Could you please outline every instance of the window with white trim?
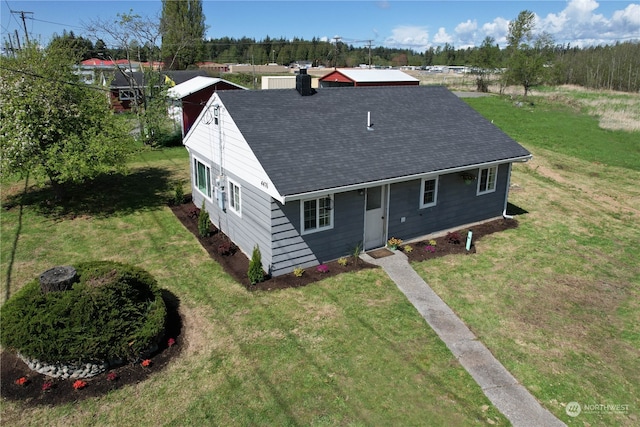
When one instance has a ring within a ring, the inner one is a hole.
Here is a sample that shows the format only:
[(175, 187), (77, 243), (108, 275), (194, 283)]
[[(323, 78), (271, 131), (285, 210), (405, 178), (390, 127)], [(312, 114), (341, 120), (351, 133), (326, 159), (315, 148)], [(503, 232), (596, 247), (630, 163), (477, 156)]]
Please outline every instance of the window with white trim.
[(135, 89), (121, 89), (120, 88), (118, 97), (120, 101), (138, 99), (140, 98), (140, 94), (138, 89), (137, 88)]
[(232, 211), (239, 215), (241, 214), (241, 187), (230, 179), (228, 180), (229, 188), (229, 206)]
[(204, 195), (209, 198), (211, 198), (211, 172), (210, 167), (199, 161), (198, 159), (194, 158), (194, 168), (193, 172), (195, 187)]
[(302, 234), (306, 234), (333, 228), (333, 201), (332, 196), (328, 195), (318, 198), (305, 200), (301, 201), (301, 228)]
[(492, 167), (480, 169), (479, 174), (477, 195), (489, 193), (496, 190), (497, 165)]
[(420, 195), (421, 194), (420, 204), (420, 208), (425, 208), (435, 206), (437, 202), (437, 195), (438, 181), (439, 177), (434, 178), (426, 178), (422, 180)]

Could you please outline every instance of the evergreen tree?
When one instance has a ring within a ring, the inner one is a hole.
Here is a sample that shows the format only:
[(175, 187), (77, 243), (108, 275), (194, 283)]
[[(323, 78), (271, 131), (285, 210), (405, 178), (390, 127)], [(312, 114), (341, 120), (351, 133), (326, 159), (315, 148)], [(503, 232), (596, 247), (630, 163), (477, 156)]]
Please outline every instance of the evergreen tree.
[(71, 50), (73, 54), (79, 61), (88, 59), (97, 55), (96, 54), (93, 44), (90, 39), (75, 36), (74, 31), (68, 32), (64, 29), (62, 36), (54, 34), (49, 46), (55, 49), (67, 49)]
[(163, 0), (163, 6), (161, 22), (162, 40), (162, 53), (167, 69), (185, 69), (202, 59), (204, 37), (206, 28), (205, 23), (205, 17), (202, 11), (202, 0)]
[(258, 245), (255, 245), (253, 249), (252, 256), (249, 264), (248, 271), (248, 277), (251, 284), (254, 285), (260, 282), (264, 281), (264, 272), (262, 266), (261, 257), (261, 253)]

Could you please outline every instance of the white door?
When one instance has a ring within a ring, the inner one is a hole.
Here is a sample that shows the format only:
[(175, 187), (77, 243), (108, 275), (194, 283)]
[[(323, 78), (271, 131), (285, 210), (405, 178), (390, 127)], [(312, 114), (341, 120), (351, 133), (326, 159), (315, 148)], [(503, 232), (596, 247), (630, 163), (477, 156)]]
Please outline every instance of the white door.
[(376, 248), (383, 247), (385, 243), (385, 187), (382, 186), (378, 187), (374, 187), (366, 189), (366, 199), (364, 245), (365, 250)]

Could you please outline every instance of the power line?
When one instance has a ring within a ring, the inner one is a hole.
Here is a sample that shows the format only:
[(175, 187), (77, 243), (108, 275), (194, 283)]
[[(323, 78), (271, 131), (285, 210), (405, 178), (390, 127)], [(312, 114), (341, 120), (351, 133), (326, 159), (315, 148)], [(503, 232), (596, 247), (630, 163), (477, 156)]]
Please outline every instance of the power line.
[(10, 8), (10, 13), (15, 15), (16, 14), (20, 14), (22, 21), (25, 34), (25, 38), (27, 43), (29, 43), (28, 31), (27, 30), (26, 23), (26, 19), (25, 15), (28, 14), (32, 14), (35, 12), (23, 11), (15, 11), (11, 9)]
[(30, 19), (34, 21), (51, 24), (57, 25), (74, 28), (83, 30), (85, 28), (78, 26), (69, 24), (65, 24), (56, 22), (49, 21), (32, 18), (27, 17), (27, 19)]

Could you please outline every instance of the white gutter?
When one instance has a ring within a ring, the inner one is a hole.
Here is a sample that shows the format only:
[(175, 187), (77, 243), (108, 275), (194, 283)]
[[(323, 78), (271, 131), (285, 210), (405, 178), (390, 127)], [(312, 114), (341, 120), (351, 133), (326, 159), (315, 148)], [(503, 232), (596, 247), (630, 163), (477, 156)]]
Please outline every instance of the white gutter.
[(418, 174), (404, 176), (381, 180), (361, 183), (344, 186), (325, 189), (308, 192), (282, 196), (278, 199), (284, 204), (289, 201), (293, 201), (310, 198), (317, 198), (331, 194), (362, 189), (369, 187), (391, 184), (430, 176), (454, 173), (472, 169), (489, 167), (505, 163), (522, 162), (528, 162), (532, 157), (531, 153), (528, 155), (515, 158), (470, 165)]

